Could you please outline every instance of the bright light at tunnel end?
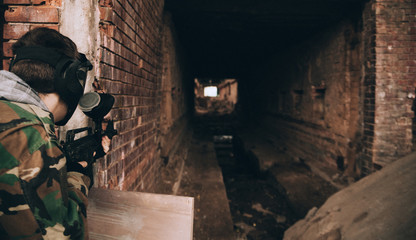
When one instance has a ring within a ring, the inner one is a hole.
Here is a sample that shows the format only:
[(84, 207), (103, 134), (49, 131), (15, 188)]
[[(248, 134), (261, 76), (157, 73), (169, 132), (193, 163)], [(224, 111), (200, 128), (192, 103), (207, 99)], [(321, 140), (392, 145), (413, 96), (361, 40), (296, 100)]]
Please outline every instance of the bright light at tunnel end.
[(204, 96), (207, 97), (217, 97), (218, 95), (218, 91), (216, 86), (207, 86), (209, 87), (205, 87), (204, 90)]

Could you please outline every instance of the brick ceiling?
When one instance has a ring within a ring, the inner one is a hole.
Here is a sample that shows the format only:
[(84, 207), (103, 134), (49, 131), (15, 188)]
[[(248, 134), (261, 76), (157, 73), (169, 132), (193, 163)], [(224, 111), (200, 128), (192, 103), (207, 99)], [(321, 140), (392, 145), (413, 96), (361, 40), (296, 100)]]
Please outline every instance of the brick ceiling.
[(237, 77), (244, 74), (246, 70), (265, 60), (269, 57), (280, 52), (301, 41), (321, 32), (345, 18), (354, 17), (359, 13), (365, 0), (288, 0), (284, 1), (278, 0), (165, 0), (165, 7), (171, 13), (181, 44), (190, 58), (194, 72), (196, 76), (205, 77)]

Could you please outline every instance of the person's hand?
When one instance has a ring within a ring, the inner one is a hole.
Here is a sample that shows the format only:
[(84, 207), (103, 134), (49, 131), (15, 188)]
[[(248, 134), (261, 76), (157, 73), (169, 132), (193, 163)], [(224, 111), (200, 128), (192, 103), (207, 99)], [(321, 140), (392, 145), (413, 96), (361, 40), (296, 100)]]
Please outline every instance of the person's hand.
[(107, 153), (108, 153), (109, 149), (110, 151), (111, 139), (107, 137), (109, 136), (103, 136), (102, 138), (102, 142), (101, 142), (103, 149), (104, 152)]
[[(103, 136), (102, 138), (102, 142), (101, 142), (103, 149), (104, 152), (107, 153), (109, 152), (111, 143), (111, 139), (108, 138), (108, 136)], [(84, 168), (86, 168), (88, 166), (88, 162), (86, 161), (82, 161), (77, 163), (79, 164)], [(94, 157), (96, 153), (94, 151)]]
[(84, 168), (85, 168), (89, 165), (88, 164), (86, 161), (82, 161), (77, 163), (79, 164)]

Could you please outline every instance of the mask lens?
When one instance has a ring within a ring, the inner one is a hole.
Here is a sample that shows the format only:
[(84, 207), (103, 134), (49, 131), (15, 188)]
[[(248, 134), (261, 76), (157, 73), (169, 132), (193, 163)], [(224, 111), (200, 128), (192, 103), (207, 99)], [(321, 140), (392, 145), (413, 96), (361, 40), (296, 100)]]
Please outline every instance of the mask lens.
[(84, 88), (85, 86), (86, 79), (87, 75), (87, 71), (89, 71), (85, 68), (79, 68), (77, 72), (77, 78), (82, 87)]

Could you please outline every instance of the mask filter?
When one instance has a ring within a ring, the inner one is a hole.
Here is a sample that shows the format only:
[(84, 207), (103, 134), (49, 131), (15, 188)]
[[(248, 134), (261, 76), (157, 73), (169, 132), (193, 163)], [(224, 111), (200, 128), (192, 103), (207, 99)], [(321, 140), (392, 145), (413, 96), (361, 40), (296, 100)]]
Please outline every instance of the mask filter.
[(113, 96), (109, 94), (93, 92), (89, 92), (89, 93), (84, 94), (81, 98), (79, 102), (79, 108), (89, 117), (93, 119), (102, 119), (111, 109), (115, 101), (114, 97)]

